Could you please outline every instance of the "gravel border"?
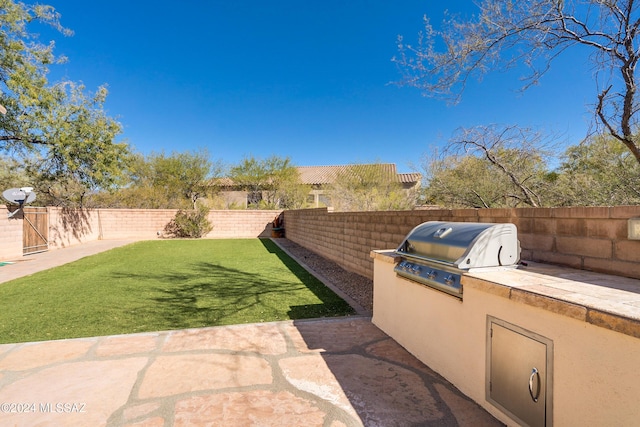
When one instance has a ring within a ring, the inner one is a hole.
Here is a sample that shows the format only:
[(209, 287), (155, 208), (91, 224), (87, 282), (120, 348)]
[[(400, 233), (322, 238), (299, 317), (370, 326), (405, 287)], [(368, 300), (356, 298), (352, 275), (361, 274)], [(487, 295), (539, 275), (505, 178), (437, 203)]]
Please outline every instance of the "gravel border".
[(296, 243), (285, 238), (272, 238), (271, 240), (302, 266), (333, 290), (340, 296), (352, 305), (358, 314), (371, 315), (373, 310), (373, 281), (356, 273), (347, 271), (336, 263), (325, 258), (307, 249)]

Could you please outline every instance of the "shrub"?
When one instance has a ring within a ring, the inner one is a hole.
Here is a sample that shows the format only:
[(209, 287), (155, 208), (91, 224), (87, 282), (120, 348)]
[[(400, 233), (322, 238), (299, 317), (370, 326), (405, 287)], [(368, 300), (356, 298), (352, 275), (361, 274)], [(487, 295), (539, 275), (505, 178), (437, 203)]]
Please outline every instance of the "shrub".
[(208, 219), (209, 208), (202, 205), (197, 205), (195, 209), (189, 210), (179, 210), (174, 217), (165, 227), (164, 232), (167, 237), (178, 238), (200, 238), (210, 232), (213, 228)]

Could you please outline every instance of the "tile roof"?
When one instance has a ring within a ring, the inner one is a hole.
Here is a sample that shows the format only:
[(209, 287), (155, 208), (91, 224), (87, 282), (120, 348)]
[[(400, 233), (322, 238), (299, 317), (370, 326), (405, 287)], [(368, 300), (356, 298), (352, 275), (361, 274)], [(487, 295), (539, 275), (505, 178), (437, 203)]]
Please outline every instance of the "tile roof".
[(404, 183), (414, 183), (420, 181), (422, 175), (418, 173), (396, 173), (396, 164), (363, 164), (359, 165), (346, 165), (324, 166), (303, 166), (297, 167), (302, 183), (313, 185), (329, 184), (333, 183), (338, 175), (343, 172), (348, 171), (354, 167), (380, 167), (383, 172), (397, 176), (399, 182)]
[[(301, 183), (309, 185), (317, 185), (330, 184), (334, 183), (339, 174), (356, 168), (364, 168), (379, 167), (384, 174), (395, 175), (398, 181), (403, 184), (414, 184), (420, 181), (422, 177), (420, 173), (397, 173), (395, 164), (388, 163), (386, 164), (368, 164), (346, 165), (320, 166), (302, 166), (296, 167), (300, 175)], [(233, 187), (234, 181), (227, 177), (213, 179), (214, 183), (223, 187)]]
[(422, 179), (422, 175), (419, 173), (401, 173), (397, 174), (400, 183), (414, 183), (418, 182)]

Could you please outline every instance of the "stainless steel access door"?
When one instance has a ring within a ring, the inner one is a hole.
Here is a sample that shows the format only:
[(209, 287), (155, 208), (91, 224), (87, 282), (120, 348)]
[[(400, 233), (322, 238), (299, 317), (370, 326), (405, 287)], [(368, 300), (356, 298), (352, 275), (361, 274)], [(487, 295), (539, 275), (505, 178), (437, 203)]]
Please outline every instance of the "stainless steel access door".
[(495, 318), (488, 317), (488, 370), (487, 399), (521, 424), (529, 426), (551, 426), (551, 414), (552, 342), (547, 339), (536, 334)]

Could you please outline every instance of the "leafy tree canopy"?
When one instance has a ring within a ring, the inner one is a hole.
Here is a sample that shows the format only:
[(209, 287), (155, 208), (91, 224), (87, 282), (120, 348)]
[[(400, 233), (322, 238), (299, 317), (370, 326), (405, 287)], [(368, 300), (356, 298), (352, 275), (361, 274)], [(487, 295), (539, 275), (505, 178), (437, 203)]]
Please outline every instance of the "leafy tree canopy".
[(388, 165), (378, 163), (376, 164), (359, 164), (346, 166), (336, 177), (334, 183), (329, 186), (327, 193), (335, 210), (340, 211), (364, 211), (387, 210), (400, 210), (413, 209), (416, 203), (417, 193), (416, 189), (406, 190), (399, 181), (395, 169), (389, 168)]
[(540, 133), (515, 126), (497, 126), (493, 125), (458, 130), (443, 153), (430, 160), (427, 166), (428, 174), (428, 185), (425, 191), (428, 203), (443, 204), (449, 207), (469, 207), (484, 208), (528, 206), (532, 207), (549, 206), (556, 201), (551, 197), (554, 179), (549, 170), (549, 159), (553, 158), (553, 151)]
[(496, 170), (480, 157), (468, 155), (449, 155), (444, 157), (430, 159), (426, 168), (429, 173), (428, 178), (428, 186), (424, 189), (425, 199), (428, 204), (444, 206), (452, 208), (466, 207), (477, 208), (492, 208), (505, 206), (510, 189), (508, 183), (503, 179), (496, 179)]
[(275, 155), (265, 159), (256, 158), (252, 156), (245, 157), (239, 164), (232, 167), (229, 175), (235, 186), (248, 191), (251, 198), (249, 208), (264, 208), (268, 209), (295, 208), (301, 207), (309, 191), (300, 181), (299, 172), (288, 157), (283, 158)]
[[(126, 165), (129, 153), (127, 145), (113, 141), (121, 131), (121, 126), (104, 112), (104, 104), (107, 94), (106, 87), (101, 87), (93, 94), (87, 94), (83, 85), (68, 81), (50, 84), (47, 78), (48, 67), (65, 59), (56, 57), (53, 52), (54, 43), (44, 44), (28, 29), (36, 22), (49, 25), (65, 35), (72, 34), (60, 24), (59, 15), (53, 7), (44, 5), (28, 5), (10, 0), (0, 0), (0, 103), (6, 110), (6, 114), (0, 116), (0, 151), (22, 164), (37, 190), (49, 195), (52, 200), (65, 199), (79, 204), (88, 191), (98, 188), (107, 188), (117, 183)], [(77, 188), (70, 196), (57, 191), (70, 186)]]
[(493, 126), (468, 129), (460, 129), (444, 152), (426, 160), (427, 182), (424, 193), (427, 203), (453, 208), (457, 207), (488, 208), (533, 206), (603, 206), (640, 204), (640, 166), (630, 152), (610, 135), (593, 136), (577, 146), (569, 146), (562, 156), (550, 155), (556, 152), (537, 133), (515, 127), (502, 127)]
[(220, 177), (225, 169), (222, 163), (212, 161), (207, 150), (203, 149), (198, 151), (174, 152), (170, 154), (160, 153), (152, 153), (146, 156), (138, 154), (133, 157), (128, 171), (129, 181), (126, 186), (108, 194), (104, 193), (97, 195), (93, 198), (93, 204), (99, 206), (139, 208), (195, 208), (198, 200), (211, 195), (218, 190), (213, 183), (215, 178)]
[(558, 205), (607, 206), (640, 204), (640, 166), (629, 152), (610, 136), (595, 136), (576, 146), (569, 147), (565, 153), (563, 162), (559, 170), (556, 200)]

